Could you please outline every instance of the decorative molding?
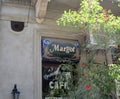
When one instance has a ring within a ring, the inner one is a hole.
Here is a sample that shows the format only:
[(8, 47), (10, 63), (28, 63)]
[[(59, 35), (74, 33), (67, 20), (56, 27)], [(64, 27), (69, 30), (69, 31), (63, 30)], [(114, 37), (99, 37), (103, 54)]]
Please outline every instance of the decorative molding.
[[(34, 14), (34, 7), (22, 5), (9, 3), (2, 3), (0, 7), (0, 19), (2, 20), (6, 20), (11, 21), (9, 20), (20, 21), (34, 23), (36, 22)], [(11, 9), (12, 12), (10, 12)]]
[(39, 33), (38, 34), (35, 30), (34, 35), (34, 44), (33, 42), (34, 46), (34, 56), (33, 60), (34, 60), (33, 68), (33, 72), (34, 86), (34, 98), (32, 99), (42, 99), (42, 69), (41, 65), (42, 67), (41, 58), (41, 52), (40, 54), (41, 51), (40, 46), (41, 48), (40, 38), (41, 40)]
[(29, 23), (35, 23), (35, 18), (30, 16), (28, 21), (28, 17), (24, 15), (22, 16), (16, 14), (12, 15), (8, 14), (1, 14), (0, 17), (1, 15), (0, 19), (2, 20), (6, 20), (11, 21), (11, 20), (18, 21), (28, 22), (29, 20)]
[[(79, 42), (78, 36), (80, 36), (79, 33), (76, 37), (76, 35), (73, 34), (75, 33), (71, 33), (68, 35), (69, 34), (61, 31), (61, 34), (59, 30), (58, 34), (57, 32), (50, 31), (49, 29), (49, 32), (45, 31), (44, 29), (40, 30), (38, 29), (37, 31), (37, 28), (34, 32), (34, 57), (33, 72), (34, 86), (34, 99), (42, 99), (42, 62), (41, 47), (41, 38), (43, 37), (47, 37), (58, 38), (65, 39), (78, 40)], [(50, 33), (51, 32), (53, 33)]]
[(36, 4), (35, 5), (36, 21), (39, 23), (43, 22), (40, 20), (42, 19), (43, 21), (43, 19), (46, 14), (47, 7), (48, 3), (48, 0), (37, 0)]

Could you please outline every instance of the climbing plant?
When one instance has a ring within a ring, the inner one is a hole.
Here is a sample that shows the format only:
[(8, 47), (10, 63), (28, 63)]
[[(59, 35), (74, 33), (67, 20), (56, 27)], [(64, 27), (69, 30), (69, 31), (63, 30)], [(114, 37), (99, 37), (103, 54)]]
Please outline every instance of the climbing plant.
[[(92, 30), (95, 33), (103, 34), (103, 33), (110, 37), (113, 37), (114, 34), (118, 35), (120, 30), (120, 17), (118, 16), (114, 16), (116, 15), (112, 14), (111, 10), (107, 10), (105, 9), (101, 6), (99, 1), (103, 1), (101, 0), (82, 0), (80, 4), (80, 6), (79, 10), (75, 11), (71, 10), (65, 11), (64, 12), (61, 17), (57, 20), (57, 24), (60, 25), (66, 26), (70, 26), (81, 29), (83, 33), (88, 33)], [(118, 37), (117, 35), (116, 37)]]
[[(76, 29), (76, 28), (80, 30), (84, 34), (88, 35), (91, 33), (95, 35), (103, 36), (104, 38), (100, 41), (104, 41), (105, 45), (104, 46), (105, 49), (108, 41), (114, 40), (116, 43), (120, 43), (120, 17), (113, 14), (111, 10), (104, 9), (100, 4), (101, 1), (102, 3), (102, 0), (82, 0), (80, 4), (80, 6), (79, 10), (72, 10), (64, 11), (64, 12), (61, 17), (57, 20), (57, 24), (59, 25), (72, 27), (72, 28)], [(78, 72), (80, 72), (80, 76), (78, 78), (78, 83), (74, 86), (75, 90), (70, 92), (69, 94), (72, 99), (110, 99), (110, 97), (114, 98), (115, 92), (115, 84), (114, 80), (115, 80), (117, 76), (117, 80), (120, 76), (120, 72), (119, 74), (120, 68), (119, 64), (112, 64), (108, 65), (107, 63), (96, 64), (95, 65), (93, 60), (94, 54), (90, 54), (92, 55), (85, 61), (87, 62), (81, 62), (79, 67)], [(119, 0), (118, 2), (118, 7), (119, 5)]]

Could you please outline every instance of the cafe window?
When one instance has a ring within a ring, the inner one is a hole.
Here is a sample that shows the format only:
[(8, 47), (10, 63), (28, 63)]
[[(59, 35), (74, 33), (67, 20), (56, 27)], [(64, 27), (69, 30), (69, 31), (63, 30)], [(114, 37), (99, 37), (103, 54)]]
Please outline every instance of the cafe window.
[[(80, 50), (80, 46), (78, 42), (79, 41), (73, 40), (62, 39), (52, 38), (42, 38), (41, 42), (42, 48), (42, 82), (42, 98), (45, 99), (62, 99), (67, 97), (68, 91), (70, 91), (71, 90), (70, 85), (73, 86), (74, 83), (71, 83), (69, 82), (75, 74), (73, 70), (73, 68), (76, 68), (76, 64), (79, 62), (80, 56), (79, 58)], [(71, 63), (71, 62), (75, 64), (74, 65), (72, 64)], [(75, 82), (74, 80), (73, 82)]]

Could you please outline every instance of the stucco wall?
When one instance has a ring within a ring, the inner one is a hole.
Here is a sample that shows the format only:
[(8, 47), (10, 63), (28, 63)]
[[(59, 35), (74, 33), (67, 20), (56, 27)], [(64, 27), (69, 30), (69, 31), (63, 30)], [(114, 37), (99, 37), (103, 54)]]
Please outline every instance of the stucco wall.
[[(41, 74), (41, 58), (40, 51), (41, 47), (40, 45), (41, 37), (44, 36), (61, 38), (74, 39), (79, 36), (75, 35), (77, 34), (73, 35), (72, 34), (71, 32), (69, 36), (67, 32), (50, 29), (52, 28), (47, 26), (49, 25), (42, 24), (44, 25), (38, 25), (36, 28), (36, 24), (27, 24), (27, 22), (24, 29), (22, 32), (18, 32), (12, 31), (10, 24), (10, 21), (1, 20), (0, 23), (0, 99), (12, 99), (11, 92), (13, 88), (13, 85), (16, 84), (18, 85), (18, 89), (21, 93), (20, 95), (20, 99), (41, 99), (41, 94), (42, 88), (41, 83), (41, 79), (40, 79), (42, 75)], [(37, 44), (33, 43), (37, 40)], [(36, 59), (34, 59), (34, 55), (36, 55)], [(38, 93), (36, 97), (34, 93)], [(37, 33), (36, 37), (33, 36)], [(38, 63), (35, 62), (38, 60)], [(33, 52), (34, 50), (35, 52), (35, 53)], [(38, 64), (37, 65), (37, 66), (34, 65)], [(33, 49), (38, 49), (36, 50)], [(36, 85), (41, 85), (39, 86)]]
[[(28, 7), (23, 8), (23, 7), (18, 6), (14, 6), (14, 7), (8, 4), (5, 4), (0, 10), (0, 60), (0, 99), (12, 99), (11, 92), (15, 83), (16, 85), (17, 83), (18, 89), (21, 93), (20, 95), (20, 99), (43, 99), (41, 98), (42, 90), (41, 71), (42, 73), (41, 66), (41, 54), (40, 52), (41, 48), (40, 43), (42, 35), (43, 36), (55, 37), (71, 39), (75, 39), (79, 38), (81, 42), (82, 38), (79, 34), (78, 30), (71, 29), (67, 29), (62, 27), (58, 27), (56, 24), (56, 19), (60, 16), (64, 9), (62, 9), (61, 13), (59, 13), (59, 8), (60, 10), (61, 4), (54, 12), (55, 6), (51, 8), (52, 4), (48, 9), (47, 14), (43, 23), (42, 24), (38, 24), (34, 22), (35, 17), (34, 16), (34, 12), (31, 7), (29, 21), (28, 18)], [(16, 32), (11, 29), (10, 20), (19, 21), (24, 21), (25, 23), (25, 27), (23, 31), (21, 32)], [(62, 8), (66, 7), (66, 5), (63, 7), (62, 5)], [(13, 11), (12, 14), (10, 11)], [(8, 10), (9, 12), (7, 13)]]
[[(20, 95), (20, 99), (42, 99), (42, 83), (41, 79), (42, 75), (41, 75), (42, 70), (41, 57), (41, 47), (40, 45), (41, 37), (46, 37), (44, 36), (51, 37), (61, 38), (68, 39), (75, 39), (83, 43), (83, 36), (80, 30), (70, 28), (58, 27), (56, 24), (56, 19), (58, 19), (61, 15), (65, 9), (69, 9), (70, 8), (65, 5), (57, 5), (51, 2), (48, 6), (47, 14), (46, 14), (44, 22), (40, 24), (35, 23), (34, 10), (31, 10), (29, 20), (28, 19), (28, 7), (26, 8), (21, 8), (19, 5), (19, 9), (17, 6), (13, 7), (11, 5), (5, 4), (0, 11), (0, 39), (0, 99), (12, 99), (11, 92), (15, 83), (16, 84), (18, 85), (18, 89), (21, 93)], [(21, 32), (16, 32), (12, 30), (10, 24), (10, 20), (24, 21), (25, 23), (25, 27), (23, 31)], [(85, 56), (84, 58), (83, 55), (81, 59), (85, 60)], [(10, 12), (8, 14), (7, 11), (9, 11)], [(12, 14), (10, 11), (13, 11)]]
[(11, 30), (10, 21), (4, 21), (0, 20), (0, 99), (12, 99), (11, 96), (11, 92), (13, 88), (13, 85), (16, 84), (18, 85), (18, 90), (21, 92), (20, 99), (33, 99), (33, 76), (32, 72), (33, 68), (33, 28), (34, 28), (33, 24), (27, 24), (22, 32), (15, 32)]

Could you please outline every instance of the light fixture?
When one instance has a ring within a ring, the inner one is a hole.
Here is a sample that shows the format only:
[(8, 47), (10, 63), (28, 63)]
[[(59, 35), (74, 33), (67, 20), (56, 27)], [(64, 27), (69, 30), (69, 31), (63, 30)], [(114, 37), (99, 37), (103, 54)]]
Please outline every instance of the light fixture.
[(20, 92), (17, 90), (17, 85), (15, 84), (11, 94), (13, 95), (13, 99), (19, 99)]

